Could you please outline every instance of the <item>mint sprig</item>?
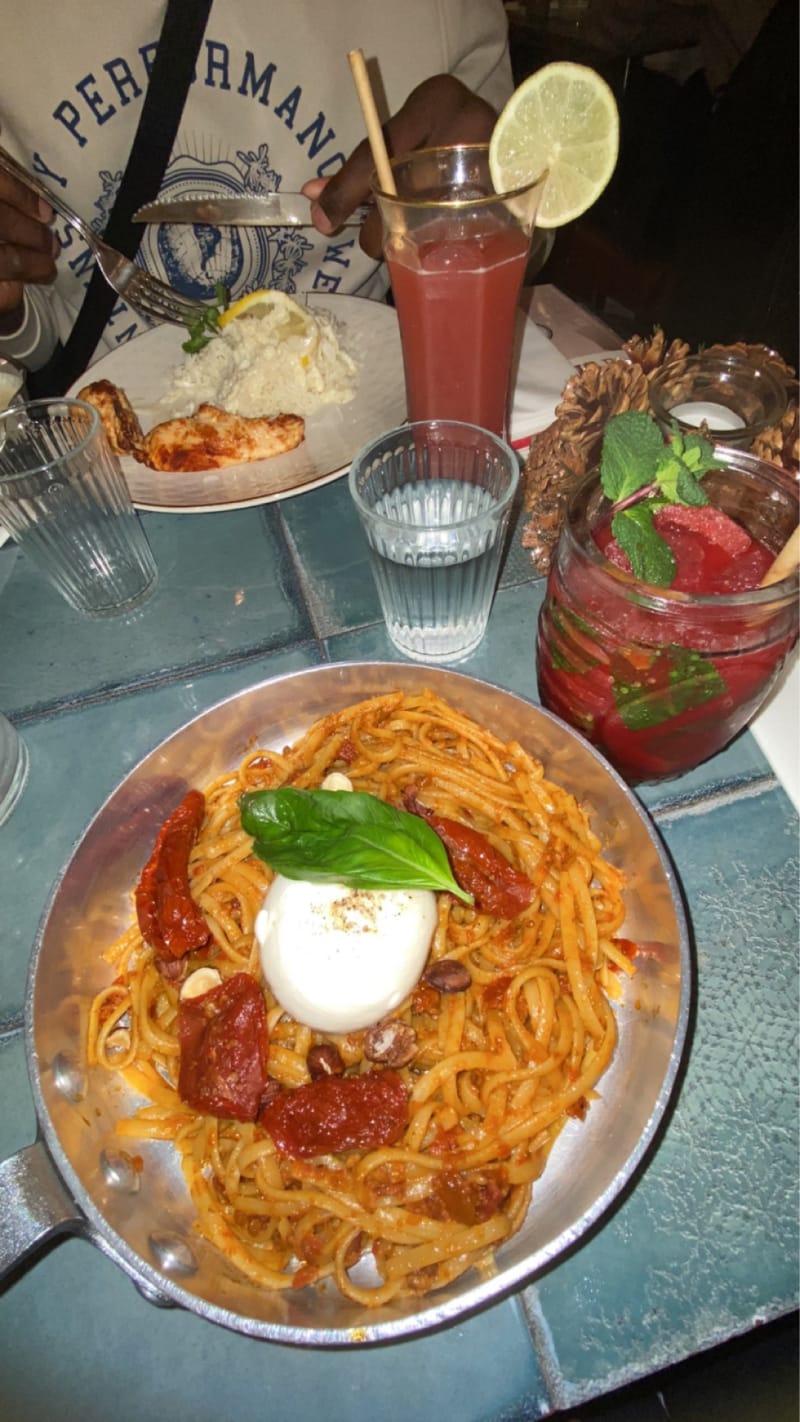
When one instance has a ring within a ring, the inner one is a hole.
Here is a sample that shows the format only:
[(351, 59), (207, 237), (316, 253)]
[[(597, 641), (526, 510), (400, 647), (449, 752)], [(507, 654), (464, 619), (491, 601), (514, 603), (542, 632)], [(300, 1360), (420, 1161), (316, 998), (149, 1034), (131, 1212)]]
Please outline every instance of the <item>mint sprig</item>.
[(666, 505), (701, 506), (709, 502), (700, 482), (707, 471), (725, 467), (715, 456), (712, 444), (699, 433), (682, 434), (675, 423), (666, 441), (655, 419), (643, 411), (626, 411), (609, 420), (604, 433), (601, 454), (601, 485), (612, 506), (612, 531), (614, 538), (626, 554), (635, 577), (658, 586), (671, 586), (676, 570), (674, 555), (666, 542), (658, 533), (653, 520), (655, 512)]
[(627, 500), (654, 481), (656, 468), (665, 448), (663, 436), (659, 427), (650, 416), (642, 412), (627, 411), (610, 419), (604, 432), (601, 454), (601, 480), (604, 493), (614, 505)]
[(188, 324), (189, 338), (181, 346), (185, 352), (192, 354), (204, 348), (219, 330), (219, 317), (229, 306), (230, 296), (228, 290), (218, 281), (215, 285), (215, 305), (210, 305), (195, 319)]

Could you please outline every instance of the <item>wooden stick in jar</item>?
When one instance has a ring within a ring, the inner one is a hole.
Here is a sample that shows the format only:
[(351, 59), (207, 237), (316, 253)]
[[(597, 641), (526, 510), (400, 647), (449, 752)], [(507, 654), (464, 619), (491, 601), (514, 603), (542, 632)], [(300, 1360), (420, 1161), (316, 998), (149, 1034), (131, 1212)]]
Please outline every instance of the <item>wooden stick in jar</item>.
[(364, 118), (373, 159), (380, 184), (383, 191), (396, 196), (396, 187), (371, 86), (368, 75), (363, 50), (356, 49), (348, 52), (348, 57), (357, 93)]
[(789, 576), (800, 564), (800, 525), (798, 525), (774, 560), (761, 581), (760, 586), (766, 587), (778, 582)]

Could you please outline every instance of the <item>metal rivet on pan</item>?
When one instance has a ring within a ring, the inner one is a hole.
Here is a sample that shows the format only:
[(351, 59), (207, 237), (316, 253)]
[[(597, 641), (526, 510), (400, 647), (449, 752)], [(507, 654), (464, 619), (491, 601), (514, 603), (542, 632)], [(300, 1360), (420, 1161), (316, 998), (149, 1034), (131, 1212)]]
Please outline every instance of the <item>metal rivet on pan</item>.
[(103, 1151), (100, 1156), (100, 1166), (103, 1177), (107, 1185), (117, 1191), (134, 1193), (139, 1190), (141, 1174), (136, 1168), (132, 1158), (124, 1151), (114, 1153)]
[(191, 1248), (177, 1236), (163, 1233), (149, 1235), (149, 1246), (154, 1259), (160, 1269), (167, 1274), (188, 1276), (196, 1272), (198, 1265)]
[(85, 1098), (87, 1087), (87, 1082), (85, 1073), (67, 1053), (60, 1053), (54, 1058), (52, 1070), (54, 1083), (57, 1090), (68, 1099), (74, 1102), (80, 1102)]

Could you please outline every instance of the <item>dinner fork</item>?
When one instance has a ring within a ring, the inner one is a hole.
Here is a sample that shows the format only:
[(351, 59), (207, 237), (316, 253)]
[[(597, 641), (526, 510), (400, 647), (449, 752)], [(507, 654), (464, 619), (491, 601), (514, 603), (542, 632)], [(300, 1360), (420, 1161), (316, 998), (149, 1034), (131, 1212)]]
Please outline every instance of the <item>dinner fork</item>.
[(210, 309), (208, 305), (198, 300), (184, 296), (152, 275), (98, 237), (94, 231), (63, 199), (17, 162), (7, 151), (0, 147), (0, 169), (18, 180), (43, 199), (77, 231), (91, 250), (102, 274), (113, 290), (129, 304), (151, 320), (184, 326), (192, 323)]

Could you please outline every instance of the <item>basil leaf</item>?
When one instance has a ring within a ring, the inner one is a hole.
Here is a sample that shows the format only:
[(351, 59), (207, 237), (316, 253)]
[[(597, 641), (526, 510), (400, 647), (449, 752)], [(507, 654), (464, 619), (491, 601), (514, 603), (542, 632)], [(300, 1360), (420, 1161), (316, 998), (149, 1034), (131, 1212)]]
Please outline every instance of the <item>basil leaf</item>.
[(615, 677), (613, 691), (616, 708), (623, 723), (630, 730), (645, 730), (659, 725), (683, 712), (700, 706), (726, 691), (726, 685), (715, 665), (696, 652), (677, 646), (670, 646), (655, 656), (649, 667), (634, 680), (623, 681)]
[(612, 532), (616, 541), (628, 557), (634, 576), (647, 583), (667, 587), (672, 583), (676, 569), (674, 554), (665, 540), (660, 537), (654, 526), (652, 508), (646, 503), (639, 503), (618, 512), (612, 520)]
[(658, 460), (664, 453), (664, 441), (660, 428), (648, 414), (638, 411), (627, 411), (610, 419), (604, 432), (601, 453), (601, 480), (603, 491), (613, 504), (626, 499), (653, 481)]
[(254, 839), (254, 852), (274, 870), (291, 879), (304, 879), (314, 882), (341, 882), (351, 888), (378, 889), (406, 888), (448, 891), (470, 905), (474, 900), (455, 881), (445, 847), (433, 829), (418, 816), (389, 805), (373, 795), (348, 791), (302, 790), (286, 787), (273, 791), (255, 791), (242, 794), (239, 803), (242, 826)]

